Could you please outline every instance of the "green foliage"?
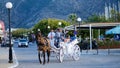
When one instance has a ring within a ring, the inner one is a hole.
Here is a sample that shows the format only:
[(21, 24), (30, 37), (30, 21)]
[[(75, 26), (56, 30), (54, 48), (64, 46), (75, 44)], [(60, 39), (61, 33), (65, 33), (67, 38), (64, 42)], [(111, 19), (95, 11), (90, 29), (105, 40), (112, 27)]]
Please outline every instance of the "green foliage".
[(89, 17), (87, 21), (88, 22), (107, 22), (107, 19), (106, 21), (105, 16), (103, 16), (93, 15)]
[[(66, 21), (57, 19), (53, 19), (49, 18), (50, 19), (44, 19), (40, 21), (33, 27), (33, 31), (36, 33), (39, 28), (43, 34), (46, 35), (47, 35), (50, 30), (51, 28), (52, 29), (56, 30), (54, 29), (60, 28), (64, 28), (64, 27), (69, 25), (70, 23)], [(63, 23), (60, 25), (58, 25), (59, 22)], [(48, 30), (48, 26), (50, 26), (50, 29), (49, 29)]]
[(70, 24), (74, 24), (76, 22), (77, 16), (77, 15), (73, 13), (74, 14), (70, 14), (68, 17), (68, 20), (72, 23)]
[(87, 20), (87, 22), (120, 22), (120, 13), (119, 12), (114, 10), (113, 8), (111, 11), (111, 17), (108, 19), (105, 18), (105, 16), (94, 15), (90, 16)]
[(117, 22), (120, 22), (120, 13), (119, 12), (115, 13), (117, 14), (116, 19)]
[(120, 13), (119, 12), (114, 10), (113, 8), (111, 11), (111, 18), (108, 19), (109, 22), (120, 22)]
[(115, 46), (119, 46), (120, 45), (120, 41), (113, 40), (106, 38), (108, 39), (97, 41), (99, 47), (106, 46), (104, 47)]
[(19, 29), (18, 29), (12, 32), (12, 36), (15, 37), (20, 37), (27, 34), (29, 30), (27, 29), (21, 28)]
[(83, 39), (89, 36), (89, 30), (81, 30), (81, 38), (83, 38)]

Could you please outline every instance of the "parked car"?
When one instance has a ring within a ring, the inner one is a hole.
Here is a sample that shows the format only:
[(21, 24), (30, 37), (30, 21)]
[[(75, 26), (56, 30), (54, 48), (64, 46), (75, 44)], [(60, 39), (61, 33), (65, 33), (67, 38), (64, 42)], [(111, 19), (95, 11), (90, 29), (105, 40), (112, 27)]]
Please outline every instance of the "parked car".
[(20, 39), (18, 42), (18, 47), (28, 47), (28, 40), (24, 39)]
[[(9, 45), (9, 40), (6, 40), (6, 45)], [(11, 45), (13, 45), (13, 40), (11, 38)]]
[[(81, 50), (85, 50), (90, 49), (90, 44), (88, 40), (83, 40), (77, 45), (79, 45)], [(92, 40), (92, 49), (98, 49), (98, 45), (96, 41), (97, 40)]]
[[(1, 46), (5, 47), (9, 47), (10, 43), (9, 44), (9, 39), (5, 39), (7, 40), (2, 40), (2, 42)], [(11, 39), (11, 46), (13, 46), (13, 39)]]

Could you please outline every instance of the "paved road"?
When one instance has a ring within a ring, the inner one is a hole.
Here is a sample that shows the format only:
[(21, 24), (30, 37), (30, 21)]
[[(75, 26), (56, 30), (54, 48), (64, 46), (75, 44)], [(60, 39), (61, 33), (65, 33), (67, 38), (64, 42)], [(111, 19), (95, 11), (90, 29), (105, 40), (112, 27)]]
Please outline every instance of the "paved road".
[(37, 49), (35, 44), (31, 44), (28, 48), (18, 48), (17, 45), (15, 46), (14, 47), (15, 52), (18, 60), (19, 64), (16, 68), (120, 68), (120, 55), (101, 55), (103, 54), (99, 55), (86, 54), (82, 54), (80, 57), (80, 60), (78, 61), (73, 61), (72, 58), (65, 57), (63, 62), (62, 63), (58, 63), (60, 62), (56, 59), (56, 56), (55, 58), (53, 53), (50, 58), (50, 63), (44, 64), (46, 65), (39, 64), (37, 53)]

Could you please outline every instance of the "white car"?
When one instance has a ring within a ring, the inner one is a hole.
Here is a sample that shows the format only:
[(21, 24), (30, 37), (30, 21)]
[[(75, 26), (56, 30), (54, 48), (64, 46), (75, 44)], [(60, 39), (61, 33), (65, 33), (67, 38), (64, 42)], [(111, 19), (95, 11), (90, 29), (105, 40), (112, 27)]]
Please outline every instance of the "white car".
[(18, 47), (28, 47), (28, 40), (24, 39), (20, 39), (18, 42)]

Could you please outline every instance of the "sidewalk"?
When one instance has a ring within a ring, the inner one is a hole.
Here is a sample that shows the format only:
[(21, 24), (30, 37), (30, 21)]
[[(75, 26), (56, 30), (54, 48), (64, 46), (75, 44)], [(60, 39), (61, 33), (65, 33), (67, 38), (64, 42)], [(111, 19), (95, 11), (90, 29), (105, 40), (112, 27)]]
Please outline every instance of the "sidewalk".
[[(0, 68), (7, 68), (14, 65), (14, 63), (8, 63), (9, 59), (9, 48), (7, 47), (0, 47)], [(13, 62), (14, 62), (14, 61), (13, 60)]]
[(85, 54), (98, 55), (120, 55), (120, 49), (98, 49), (98, 51), (94, 49), (95, 50), (82, 50), (82, 53), (80, 54)]

